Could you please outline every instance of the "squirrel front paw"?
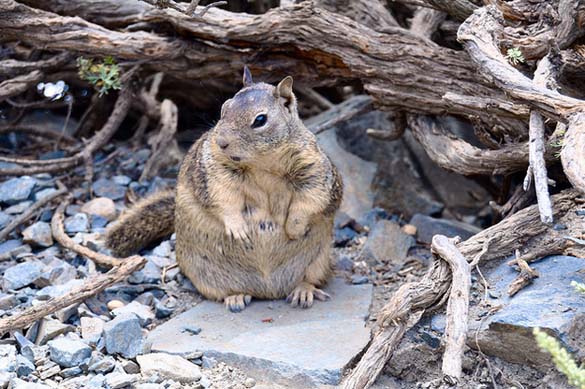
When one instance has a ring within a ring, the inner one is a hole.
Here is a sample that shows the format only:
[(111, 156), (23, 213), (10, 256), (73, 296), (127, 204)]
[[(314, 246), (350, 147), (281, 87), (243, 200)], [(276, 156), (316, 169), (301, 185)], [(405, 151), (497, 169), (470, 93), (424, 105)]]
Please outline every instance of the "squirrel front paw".
[(233, 239), (237, 240), (241, 240), (247, 242), (250, 240), (248, 226), (246, 222), (243, 218), (226, 218), (224, 221), (226, 234)]
[(285, 229), (286, 234), (290, 240), (296, 240), (302, 237), (307, 233), (308, 227), (308, 222), (305, 218), (298, 216), (290, 215), (286, 222)]

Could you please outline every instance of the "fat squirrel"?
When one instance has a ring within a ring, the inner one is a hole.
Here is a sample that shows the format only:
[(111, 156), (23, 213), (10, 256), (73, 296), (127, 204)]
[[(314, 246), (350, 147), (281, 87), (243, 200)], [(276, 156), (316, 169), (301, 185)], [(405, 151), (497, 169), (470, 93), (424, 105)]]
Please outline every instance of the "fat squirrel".
[(141, 201), (122, 215), (106, 233), (106, 243), (117, 255), (128, 255), (152, 241), (176, 232), (176, 257), (181, 270), (192, 282), (201, 294), (210, 299), (221, 301), (233, 312), (240, 312), (253, 298), (274, 299), (286, 297), (293, 306), (310, 307), (315, 299), (326, 300), (329, 296), (319, 288), (326, 282), (331, 273), (331, 242), (334, 215), (340, 204), (343, 190), (342, 180), (334, 165), (319, 146), (315, 137), (303, 124), (298, 114), (296, 99), (292, 91), (293, 80), (290, 76), (283, 79), (276, 87), (262, 82), (254, 83), (249, 70), (244, 68), (243, 89), (222, 105), (220, 121), (191, 147), (181, 166), (176, 191), (163, 192)]

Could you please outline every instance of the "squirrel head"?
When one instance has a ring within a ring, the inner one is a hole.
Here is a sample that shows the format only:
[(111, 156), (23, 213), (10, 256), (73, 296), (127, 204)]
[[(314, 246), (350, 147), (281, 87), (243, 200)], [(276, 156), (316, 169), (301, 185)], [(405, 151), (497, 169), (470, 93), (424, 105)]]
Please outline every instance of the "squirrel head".
[(295, 131), (302, 127), (302, 123), (298, 115), (296, 99), (292, 91), (293, 80), (291, 76), (286, 77), (276, 86), (261, 82), (254, 83), (249, 69), (245, 66), (243, 78), (243, 88), (232, 98), (226, 101), (222, 106), (220, 119), (211, 132), (215, 150), (232, 161), (237, 163), (255, 160), (259, 156), (269, 155), (281, 146), (286, 144)]

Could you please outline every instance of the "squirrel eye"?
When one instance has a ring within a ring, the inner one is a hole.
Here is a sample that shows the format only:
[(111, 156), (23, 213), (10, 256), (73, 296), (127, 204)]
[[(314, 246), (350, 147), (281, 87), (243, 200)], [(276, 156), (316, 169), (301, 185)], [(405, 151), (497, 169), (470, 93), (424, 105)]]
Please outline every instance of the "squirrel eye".
[(256, 116), (252, 125), (253, 128), (257, 128), (262, 126), (265, 124), (266, 124), (267, 119), (267, 115), (265, 114), (260, 114)]

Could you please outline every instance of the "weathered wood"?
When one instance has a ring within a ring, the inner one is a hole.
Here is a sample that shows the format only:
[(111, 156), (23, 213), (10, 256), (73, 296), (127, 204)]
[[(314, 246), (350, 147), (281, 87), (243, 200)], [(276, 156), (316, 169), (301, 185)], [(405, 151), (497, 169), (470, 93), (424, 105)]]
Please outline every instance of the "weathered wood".
[[(452, 284), (452, 274), (446, 261), (436, 259), (420, 282), (408, 283), (400, 287), (380, 312), (372, 341), (353, 371), (348, 375), (341, 386), (346, 389), (358, 388), (363, 389), (371, 386), (395, 350), (405, 332), (417, 322), (425, 311), (439, 307), (445, 302), (447, 292)], [(461, 243), (457, 244), (457, 249), (466, 259), (478, 262), (502, 258), (521, 248), (536, 250), (540, 247), (541, 239), (548, 235), (549, 227), (539, 222), (538, 206), (534, 205), (523, 210)], [(573, 218), (579, 191), (567, 190), (553, 197), (553, 214), (560, 220), (568, 218), (567, 224), (573, 232), (580, 227), (579, 221)]]
[(97, 275), (87, 280), (86, 283), (59, 297), (52, 298), (45, 302), (28, 308), (22, 312), (5, 318), (0, 320), (0, 336), (9, 331), (28, 327), (38, 320), (59, 310), (80, 302), (101, 292), (108, 287), (116, 283), (121, 281), (130, 274), (140, 269), (146, 262), (145, 258), (138, 256), (133, 256), (123, 260), (120, 266), (112, 269), (106, 273)]
[(316, 134), (318, 134), (333, 127), (341, 122), (346, 121), (355, 116), (367, 112), (373, 108), (372, 100), (369, 96), (363, 95), (356, 95), (320, 114), (305, 120), (305, 124), (309, 130)]
[(511, 283), (508, 288), (508, 295), (513, 296), (517, 293), (522, 289), (531, 283), (533, 279), (539, 276), (538, 272), (532, 269), (525, 260), (520, 258), (517, 253), (517, 258), (515, 262), (518, 265), (520, 273)]
[(118, 98), (114, 109), (103, 126), (89, 141), (82, 150), (72, 156), (68, 157), (41, 161), (27, 160), (21, 160), (20, 162), (25, 167), (7, 168), (0, 168), (0, 176), (5, 175), (27, 175), (48, 172), (60, 172), (81, 164), (90, 156), (106, 144), (118, 129), (128, 112), (131, 103), (132, 91), (131, 87), (123, 87)]
[(460, 27), (458, 37), (472, 58), (486, 75), (490, 76), (494, 82), (511, 96), (530, 105), (545, 115), (567, 124), (567, 128), (561, 154), (561, 160), (566, 174), (573, 186), (585, 193), (585, 160), (582, 156), (585, 145), (585, 101), (563, 95), (557, 92), (536, 84), (510, 65), (499, 50), (496, 34), (500, 33), (502, 29), (501, 21), (502, 17), (501, 12), (492, 6), (486, 6), (469, 17)]
[(430, 117), (422, 115), (417, 116), (409, 115), (408, 124), (414, 136), (421, 144), (431, 159), (440, 166), (448, 170), (465, 175), (483, 175), (508, 174), (525, 169), (528, 164), (529, 155), (527, 143), (505, 146), (498, 150), (480, 149), (448, 133), (439, 127), (436, 121)]
[[(529, 132), (529, 167), (527, 177), (531, 175), (534, 179), (535, 189), (542, 223), (553, 223), (551, 204), (548, 189), (548, 179), (546, 165), (544, 156), (545, 150), (545, 129), (544, 120), (541, 114), (534, 110), (530, 113)], [(534, 84), (540, 86), (547, 88), (547, 80), (552, 77), (551, 72), (552, 65), (548, 56), (545, 56), (539, 63), (534, 76)]]
[[(272, 10), (263, 15), (236, 14), (213, 8), (202, 18), (192, 18), (172, 9), (155, 9), (145, 4), (146, 11), (126, 16), (130, 20), (150, 25), (163, 24), (182, 33), (171, 41), (152, 32), (140, 31), (121, 33), (75, 18), (59, 17), (54, 14), (16, 4), (11, 0), (0, 0), (0, 31), (5, 35), (45, 49), (65, 49), (96, 55), (113, 55), (122, 60), (146, 60), (149, 68), (185, 79), (235, 78), (246, 61), (250, 64), (253, 72), (272, 81), (287, 73), (315, 86), (321, 83), (361, 81), (380, 107), (387, 109), (403, 108), (410, 111), (440, 114), (447, 112), (466, 114), (468, 109), (442, 99), (443, 94), (472, 95), (499, 100), (506, 99), (501, 92), (477, 75), (466, 54), (441, 47), (404, 29), (396, 27), (385, 28), (384, 33), (377, 32), (346, 17), (316, 7), (310, 2)], [(476, 111), (474, 115), (491, 124), (494, 115)], [(44, 6), (59, 11), (60, 0), (47, 0)], [(97, 17), (98, 9), (80, 13), (86, 18)], [(110, 0), (110, 8), (115, 8), (121, 0)], [(92, 4), (107, 7), (109, 3), (101, 1)], [(83, 40), (74, 38), (85, 35)]]
[(447, 318), (444, 338), (445, 340), (445, 350), (443, 355), (442, 370), (443, 374), (449, 377), (451, 381), (455, 380), (457, 383), (462, 377), (462, 360), (467, 337), (468, 321), (469, 298), (471, 283), (471, 270), (468, 261), (459, 251), (453, 242), (443, 235), (435, 235), (432, 240), (431, 251), (448, 263), (452, 273), (452, 279), (446, 313)]
[(0, 102), (1, 102), (12, 96), (14, 96), (24, 92), (34, 84), (38, 83), (42, 79), (43, 73), (39, 70), (34, 70), (24, 75), (15, 76), (14, 78), (6, 80), (0, 83)]
[(53, 215), (51, 222), (51, 228), (53, 236), (62, 246), (88, 258), (97, 264), (102, 266), (111, 267), (120, 265), (121, 260), (104, 254), (98, 253), (86, 247), (76, 243), (65, 233), (63, 225), (64, 217), (64, 212), (66, 208), (70, 203), (71, 199), (69, 198), (61, 203)]

